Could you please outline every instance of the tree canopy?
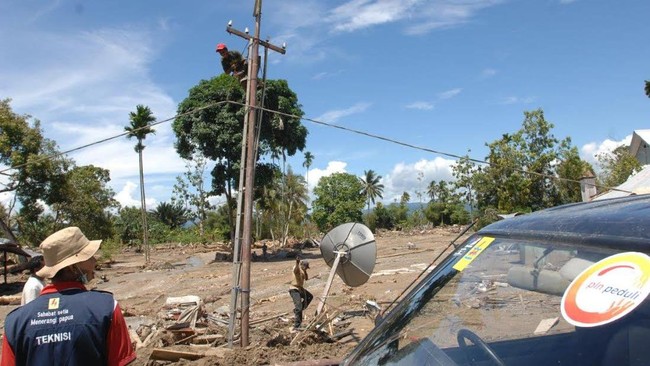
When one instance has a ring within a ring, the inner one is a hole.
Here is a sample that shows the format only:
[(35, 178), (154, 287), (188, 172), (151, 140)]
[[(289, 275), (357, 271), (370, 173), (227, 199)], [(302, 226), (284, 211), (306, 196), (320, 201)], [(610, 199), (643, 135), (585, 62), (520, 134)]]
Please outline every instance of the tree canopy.
[(630, 153), (628, 145), (621, 145), (615, 149), (610, 153), (604, 153), (597, 156), (597, 157), (601, 170), (599, 179), (601, 183), (608, 187), (615, 187), (623, 183), (634, 173), (640, 170), (642, 167), (637, 158)]
[(346, 222), (361, 222), (362, 218), (362, 210), (365, 204), (365, 197), (362, 193), (363, 186), (357, 177), (348, 173), (336, 173), (329, 176), (321, 178), (314, 190), (315, 199), (312, 205), (313, 212), (312, 217), (320, 230), (326, 231)]
[(364, 176), (359, 178), (360, 182), (362, 185), (362, 189), (361, 193), (366, 199), (368, 210), (370, 210), (370, 203), (375, 203), (376, 198), (383, 198), (383, 193), (384, 185), (380, 183), (382, 176), (378, 175), (372, 170), (364, 171)]
[[(240, 104), (229, 103), (228, 100), (244, 104), (244, 92), (237, 79), (229, 75), (223, 74), (208, 80), (203, 80), (197, 85), (190, 89), (189, 94), (178, 106), (179, 117), (173, 122), (173, 129), (177, 137), (175, 147), (180, 156), (185, 159), (190, 159), (194, 153), (199, 152), (208, 159), (214, 161), (215, 165), (211, 173), (212, 179), (212, 192), (216, 195), (225, 194), (228, 203), (232, 201), (235, 188), (238, 184), (241, 155), (241, 148), (245, 108)], [(296, 95), (289, 87), (285, 80), (267, 80), (264, 84), (265, 90), (258, 90), (258, 101), (264, 93), (263, 106), (268, 109), (280, 111), (282, 115), (264, 111), (258, 121), (260, 125), (260, 137), (258, 147), (258, 158), (256, 184), (269, 184), (273, 175), (265, 173), (273, 172), (258, 160), (277, 150), (290, 156), (304, 149), (308, 130), (302, 125), (300, 118), (304, 113), (301, 108)], [(300, 117), (289, 117), (285, 115), (294, 115)]]
[[(572, 147), (570, 138), (566, 138), (560, 141), (551, 132), (554, 125), (546, 120), (542, 109), (524, 112), (524, 119), (521, 129), (513, 133), (506, 133), (499, 139), (487, 144), (489, 151), (486, 160), (490, 163), (473, 173), (468, 173), (466, 169), (457, 169), (456, 174), (467, 187), (466, 174), (471, 174), (471, 186), (475, 190), (477, 202), (481, 210), (492, 208), (502, 212), (512, 212), (517, 211), (526, 212), (533, 211), (579, 200), (579, 186), (578, 181), (586, 169), (591, 169), (590, 165), (580, 159), (577, 155), (577, 150)], [(572, 186), (558, 184), (558, 177), (575, 180)]]

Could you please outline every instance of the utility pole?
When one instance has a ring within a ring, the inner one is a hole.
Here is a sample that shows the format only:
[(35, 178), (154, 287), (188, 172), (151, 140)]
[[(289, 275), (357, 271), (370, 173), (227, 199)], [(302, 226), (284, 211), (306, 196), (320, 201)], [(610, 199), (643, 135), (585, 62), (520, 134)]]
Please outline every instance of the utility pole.
[[(259, 68), (259, 44), (282, 54), (286, 53), (284, 47), (278, 47), (260, 39), (260, 28), (262, 0), (256, 0), (254, 8), (255, 25), (254, 36), (249, 36), (248, 31), (242, 32), (233, 28), (229, 22), (226, 31), (248, 40), (249, 44), (246, 103), (247, 107), (242, 145), (242, 165), (240, 173), (240, 189), (238, 196), (243, 196), (243, 200), (238, 198), (237, 219), (233, 257), (233, 284), (229, 330), (229, 346), (233, 343), (234, 324), (237, 313), (236, 308), (238, 292), (241, 292), (241, 322), (240, 347), (245, 347), (249, 345), (250, 272), (253, 212), (253, 198), (257, 143), (257, 112), (256, 108), (257, 76)], [(243, 223), (240, 227), (240, 215), (243, 215)], [(242, 175), (244, 179), (243, 187), (241, 183)]]

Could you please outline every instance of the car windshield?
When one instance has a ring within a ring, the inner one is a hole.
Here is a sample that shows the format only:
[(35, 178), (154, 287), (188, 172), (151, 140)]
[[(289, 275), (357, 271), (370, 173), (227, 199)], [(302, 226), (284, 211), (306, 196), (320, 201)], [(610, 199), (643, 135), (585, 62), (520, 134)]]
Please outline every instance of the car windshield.
[[(645, 343), (650, 335), (650, 310), (644, 317), (645, 294), (623, 291), (625, 283), (636, 280), (634, 275), (618, 274), (601, 283), (594, 282), (590, 285), (600, 297), (578, 298), (579, 305), (590, 311), (607, 313), (608, 307), (619, 312), (595, 324), (575, 324), (580, 320), (579, 316), (563, 315), (563, 297), (574, 284), (577, 277), (582, 277), (604, 259), (619, 253), (611, 248), (595, 248), (498, 238), (475, 236), (469, 239), (431, 273), (383, 320), (379, 320), (376, 327), (345, 361), (347, 365), (498, 365), (622, 365), (635, 364), (630, 360), (641, 357), (650, 360), (650, 351)], [(628, 310), (615, 296), (635, 302)], [(630, 330), (631, 325), (643, 329)]]

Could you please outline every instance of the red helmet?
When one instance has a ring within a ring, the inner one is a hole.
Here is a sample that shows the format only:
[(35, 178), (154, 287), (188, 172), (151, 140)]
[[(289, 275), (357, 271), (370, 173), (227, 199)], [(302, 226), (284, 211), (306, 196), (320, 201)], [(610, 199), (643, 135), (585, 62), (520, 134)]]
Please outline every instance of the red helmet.
[(225, 44), (221, 43), (219, 43), (216, 47), (216, 52), (219, 52), (223, 50), (227, 51), (227, 46)]

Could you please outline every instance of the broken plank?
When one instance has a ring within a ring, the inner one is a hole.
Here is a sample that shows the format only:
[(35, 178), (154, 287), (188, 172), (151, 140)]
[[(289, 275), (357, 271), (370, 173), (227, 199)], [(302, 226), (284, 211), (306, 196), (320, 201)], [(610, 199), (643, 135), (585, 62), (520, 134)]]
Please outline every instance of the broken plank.
[(206, 355), (203, 353), (195, 353), (183, 351), (173, 350), (170, 349), (154, 348), (150, 356), (151, 361), (152, 360), (169, 361), (176, 362), (182, 359), (192, 360), (196, 360), (204, 357)]

